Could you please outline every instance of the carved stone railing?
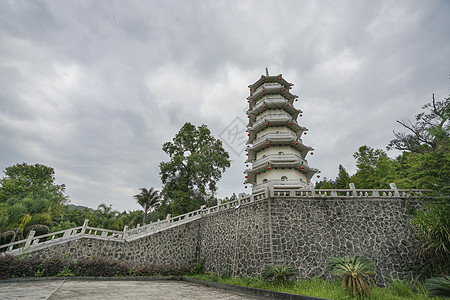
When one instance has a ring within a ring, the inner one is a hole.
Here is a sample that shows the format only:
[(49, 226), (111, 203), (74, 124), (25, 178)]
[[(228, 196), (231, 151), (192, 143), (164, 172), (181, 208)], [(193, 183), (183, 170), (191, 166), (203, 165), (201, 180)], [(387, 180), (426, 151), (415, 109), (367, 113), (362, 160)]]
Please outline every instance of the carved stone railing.
[(123, 239), (123, 231), (117, 231), (99, 228), (89, 227), (88, 224), (88, 220), (86, 219), (83, 226), (77, 227), (42, 235), (35, 236), (35, 231), (31, 231), (26, 239), (9, 243), (4, 245), (0, 245), (0, 252), (4, 252), (15, 255), (19, 255), (29, 249), (37, 250), (48, 246), (49, 245), (53, 245), (83, 237), (95, 238), (100, 239), (122, 241)]
[(89, 227), (87, 218), (82, 226), (43, 235), (35, 236), (35, 231), (31, 231), (26, 239), (10, 243), (4, 245), (0, 245), (0, 252), (16, 255), (39, 250), (55, 245), (82, 238), (90, 238), (123, 242), (129, 242), (171, 228), (196, 220), (206, 215), (214, 214), (219, 212), (233, 209), (237, 209), (241, 206), (268, 198), (280, 197), (301, 198), (363, 198), (368, 199), (416, 198), (421, 196), (432, 191), (428, 190), (398, 189), (394, 183), (390, 185), (391, 189), (357, 189), (351, 182), (350, 189), (303, 189), (287, 188), (287, 186), (268, 186), (264, 189), (249, 195), (241, 193), (237, 199), (224, 202), (212, 207), (205, 207), (182, 215), (171, 217), (169, 214), (166, 219), (130, 229), (126, 225), (123, 231), (117, 231), (99, 228)]

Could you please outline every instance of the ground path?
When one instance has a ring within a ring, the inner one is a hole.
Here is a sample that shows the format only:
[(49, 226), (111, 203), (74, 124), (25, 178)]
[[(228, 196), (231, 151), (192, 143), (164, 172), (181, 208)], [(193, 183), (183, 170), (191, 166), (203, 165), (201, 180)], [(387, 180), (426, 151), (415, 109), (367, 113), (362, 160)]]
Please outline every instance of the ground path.
[(107, 281), (97, 280), (93, 281), (83, 280), (40, 280), (38, 281), (12, 281), (0, 282), (0, 299), (4, 300), (15, 299), (25, 299), (29, 300), (46, 299), (52, 300), (61, 299), (106, 299), (110, 300), (117, 299), (165, 299), (170, 300), (174, 299), (211, 300), (220, 300), (224, 299), (237, 300), (252, 299), (256, 300), (267, 299), (252, 296), (240, 293), (211, 288), (196, 284), (182, 281)]

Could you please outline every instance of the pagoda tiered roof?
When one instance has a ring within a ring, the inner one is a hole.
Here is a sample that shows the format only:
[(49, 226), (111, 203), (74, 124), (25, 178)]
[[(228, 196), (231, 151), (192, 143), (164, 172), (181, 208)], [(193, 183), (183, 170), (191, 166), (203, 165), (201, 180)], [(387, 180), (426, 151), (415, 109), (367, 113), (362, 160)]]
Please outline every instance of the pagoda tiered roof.
[(250, 105), (251, 110), (256, 101), (265, 96), (272, 94), (282, 95), (285, 98), (290, 101), (291, 105), (294, 99), (298, 98), (298, 95), (293, 95), (295, 94), (290, 93), (289, 89), (277, 84), (278, 85), (267, 85), (265, 84), (260, 87), (248, 97), (247, 98), (248, 101)]
[(247, 132), (249, 132), (249, 143), (254, 139), (255, 135), (251, 133), (256, 133), (270, 126), (283, 125), (292, 130), (299, 136), (308, 129), (299, 125), (290, 115), (284, 114), (268, 114), (254, 122), (251, 127), (248, 127)]
[(309, 167), (306, 160), (299, 156), (294, 154), (286, 154), (284, 155), (272, 154), (257, 160), (254, 162), (252, 168), (245, 171), (247, 177), (245, 183), (249, 183), (254, 184), (256, 181), (256, 175), (266, 172), (270, 172), (279, 168), (289, 168), (297, 170), (305, 174), (308, 181), (318, 170), (313, 168)]
[(280, 75), (270, 76), (266, 76), (262, 75), (260, 79), (259, 79), (254, 83), (248, 86), (250, 88), (250, 92), (254, 91), (260, 86), (265, 83), (273, 82), (277, 82), (281, 84), (283, 86), (288, 89), (292, 87), (294, 84), (287, 82), (283, 77), (282, 79), (282, 74), (278, 74)]
[(256, 105), (252, 109), (247, 111), (247, 113), (249, 116), (249, 126), (252, 126), (252, 124), (255, 120), (257, 115), (267, 109), (282, 109), (284, 110), (294, 118), (292, 119), (297, 119), (298, 115), (303, 112), (299, 109), (296, 109), (288, 100), (284, 99), (267, 99), (260, 102)]

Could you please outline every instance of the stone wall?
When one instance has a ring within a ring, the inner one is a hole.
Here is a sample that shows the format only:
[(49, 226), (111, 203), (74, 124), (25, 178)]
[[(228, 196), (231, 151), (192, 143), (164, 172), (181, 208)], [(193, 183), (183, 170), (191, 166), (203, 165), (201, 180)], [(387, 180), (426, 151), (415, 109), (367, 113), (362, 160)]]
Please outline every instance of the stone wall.
[(391, 276), (404, 278), (408, 276), (408, 266), (418, 263), (410, 220), (410, 211), (418, 202), (405, 199), (393, 198), (389, 199), (379, 198), (301, 198), (277, 197), (261, 200), (205, 216), (200, 219), (156, 233), (141, 239), (130, 242), (109, 241), (84, 238), (37, 252), (42, 256), (67, 255), (74, 258), (97, 256), (107, 256), (135, 263), (148, 262), (158, 264), (183, 265), (191, 265), (202, 258), (206, 258), (206, 266), (209, 271), (220, 272), (226, 268), (231, 275), (242, 275), (257, 276), (265, 266), (273, 264), (293, 265), (299, 268), (301, 277), (328, 276), (325, 263), (329, 257), (358, 254), (374, 259), (377, 267), (377, 282), (383, 282)]
[(73, 259), (96, 257), (114, 258), (131, 263), (136, 264), (147, 262), (162, 265), (189, 266), (195, 264), (199, 259), (200, 255), (199, 250), (198, 237), (200, 222), (197, 220), (150, 235), (140, 239), (128, 242), (89, 238), (83, 238), (71, 241), (38, 251), (34, 254), (43, 258), (47, 257), (62, 256)]

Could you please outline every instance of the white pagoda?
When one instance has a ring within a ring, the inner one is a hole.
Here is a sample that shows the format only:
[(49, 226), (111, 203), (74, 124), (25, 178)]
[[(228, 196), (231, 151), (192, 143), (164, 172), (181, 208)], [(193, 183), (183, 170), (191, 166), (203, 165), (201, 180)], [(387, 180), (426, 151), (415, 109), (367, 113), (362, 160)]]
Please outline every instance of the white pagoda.
[(245, 184), (252, 184), (252, 194), (269, 189), (304, 189), (313, 187), (310, 180), (318, 170), (308, 166), (306, 159), (307, 154), (314, 149), (303, 144), (301, 137), (307, 134), (308, 129), (299, 125), (296, 118), (301, 117), (302, 111), (294, 107), (293, 102), (298, 101), (298, 97), (290, 92), (293, 84), (286, 81), (281, 74), (276, 76), (269, 76), (266, 68), (266, 76), (262, 75), (260, 79), (250, 85), (250, 95), (247, 99), (250, 107), (247, 112), (249, 122), (247, 126), (248, 137), (246, 166), (250, 167), (245, 171)]

